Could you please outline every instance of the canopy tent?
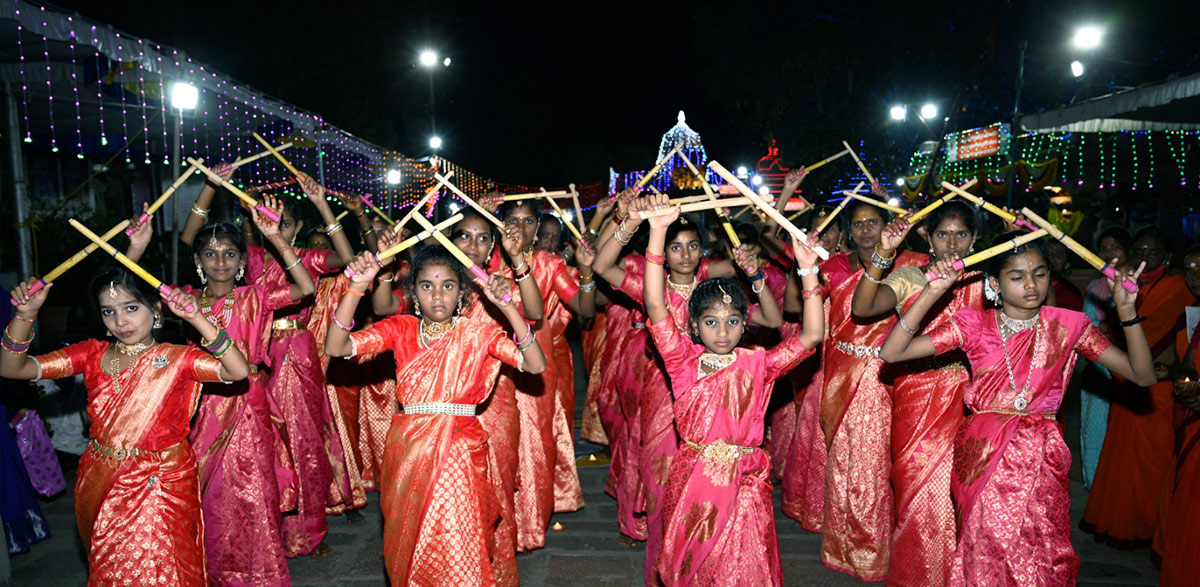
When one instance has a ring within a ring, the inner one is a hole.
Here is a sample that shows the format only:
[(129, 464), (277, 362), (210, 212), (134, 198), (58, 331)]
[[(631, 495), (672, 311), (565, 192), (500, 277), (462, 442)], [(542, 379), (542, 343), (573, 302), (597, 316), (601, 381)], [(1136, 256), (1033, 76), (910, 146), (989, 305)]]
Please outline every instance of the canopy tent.
[(1179, 130), (1200, 130), (1200, 72), (1176, 78), (1144, 85), (1054, 109), (1021, 117), (1020, 125), (1023, 130), (1038, 133), (1061, 132), (1101, 132)]

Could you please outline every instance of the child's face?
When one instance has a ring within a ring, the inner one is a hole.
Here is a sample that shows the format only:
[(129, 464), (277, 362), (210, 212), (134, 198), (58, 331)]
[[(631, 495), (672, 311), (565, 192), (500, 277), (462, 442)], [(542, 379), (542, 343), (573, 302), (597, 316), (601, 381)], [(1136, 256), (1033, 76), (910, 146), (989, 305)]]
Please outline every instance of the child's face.
[(737, 345), (744, 332), (745, 326), (745, 320), (743, 315), (729, 305), (718, 301), (707, 308), (697, 317), (693, 318), (693, 325), (702, 344), (712, 353), (725, 354), (732, 352)]

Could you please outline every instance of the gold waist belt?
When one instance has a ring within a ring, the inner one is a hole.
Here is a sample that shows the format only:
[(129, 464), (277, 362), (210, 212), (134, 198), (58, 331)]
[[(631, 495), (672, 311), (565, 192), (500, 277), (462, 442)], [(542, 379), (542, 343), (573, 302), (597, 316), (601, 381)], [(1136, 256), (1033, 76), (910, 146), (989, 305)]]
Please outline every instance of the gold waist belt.
[(699, 453), (702, 459), (723, 462), (733, 462), (742, 457), (753, 453), (755, 449), (752, 447), (748, 447), (728, 444), (723, 441), (719, 440), (709, 444), (702, 444), (689, 441), (684, 442), (685, 446)]
[(864, 346), (842, 341), (834, 341), (836, 344), (836, 349), (846, 354), (858, 357), (870, 356), (878, 358), (880, 351), (880, 347)]
[(980, 410), (972, 413), (971, 415), (986, 414), (1010, 415), (1023, 417), (1033, 415), (1040, 415), (1045, 419), (1052, 420), (1056, 420), (1056, 413), (1046, 413), (1030, 412), (1014, 410)]
[(438, 402), (432, 403), (422, 403), (406, 404), (402, 406), (405, 415), (426, 414), (435, 414), (457, 416), (475, 417), (477, 406), (473, 404), (458, 404)]
[(300, 321), (295, 319), (277, 319), (272, 322), (272, 330), (298, 330), (303, 329), (307, 326)]
[(88, 450), (94, 455), (103, 459), (119, 461), (123, 460), (128, 457), (133, 458), (137, 458), (143, 456), (158, 456), (161, 451), (135, 448), (114, 448), (102, 445), (97, 440), (93, 439), (89, 441)]

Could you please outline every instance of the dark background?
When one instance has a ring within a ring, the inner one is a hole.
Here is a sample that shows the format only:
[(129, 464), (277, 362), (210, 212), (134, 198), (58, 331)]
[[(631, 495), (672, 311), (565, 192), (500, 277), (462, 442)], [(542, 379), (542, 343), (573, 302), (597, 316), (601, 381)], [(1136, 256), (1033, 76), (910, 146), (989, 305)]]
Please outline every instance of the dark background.
[[(446, 141), (441, 154), (467, 168), (500, 181), (543, 185), (606, 180), (607, 169), (645, 169), (652, 164), (661, 136), (682, 108), (711, 156), (730, 165), (753, 164), (776, 138), (786, 165), (809, 164), (837, 151), (841, 140), (864, 141), (889, 177), (902, 170), (916, 144), (942, 133), (943, 115), (956, 105), (945, 131), (960, 130), (1011, 118), (1020, 40), (1029, 41), (1022, 110), (1030, 112), (1192, 70), (1198, 66), (1196, 2), (867, 2), (821, 3), (771, 1), (519, 4), (491, 2), (242, 2), (64, 2), (59, 4), (123, 30), (184, 50), (189, 56), (270, 94), (321, 114), (326, 120), (364, 138), (417, 157), (429, 154), (429, 73), (416, 64), (418, 51), (429, 47), (452, 59), (451, 67), (435, 69), (437, 133)], [(1085, 56), (1069, 46), (1075, 27), (1089, 22), (1107, 28), (1102, 48)], [(913, 117), (901, 124), (889, 120), (888, 107), (906, 102), (914, 109), (933, 101), (942, 113), (927, 129)], [(1077, 82), (1067, 66), (1077, 58), (1087, 63), (1089, 74)]]

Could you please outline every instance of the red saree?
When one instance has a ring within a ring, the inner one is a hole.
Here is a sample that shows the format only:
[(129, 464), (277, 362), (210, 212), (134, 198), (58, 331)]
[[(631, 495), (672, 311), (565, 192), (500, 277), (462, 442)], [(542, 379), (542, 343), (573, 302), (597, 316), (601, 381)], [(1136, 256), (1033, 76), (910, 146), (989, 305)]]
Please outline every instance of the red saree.
[(605, 491), (616, 499), (619, 530), (621, 534), (637, 540), (646, 540), (647, 536), (643, 486), (641, 480), (640, 462), (642, 451), (639, 400), (648, 361), (646, 353), (648, 334), (645, 329), (645, 318), (638, 309), (613, 303), (608, 306), (607, 336), (608, 340), (600, 362), (603, 374), (601, 391), (598, 398), (598, 409), (610, 443), (611, 460)]
[[(946, 584), (956, 545), (955, 517), (950, 490), (955, 436), (963, 420), (963, 395), (970, 382), (965, 356), (955, 353), (942, 357), (900, 364), (888, 369), (896, 371), (892, 396), (892, 478), (896, 515), (887, 585), (939, 586)], [(928, 313), (923, 332), (927, 332), (947, 322), (963, 308), (983, 309), (982, 273), (972, 272), (963, 275)], [(915, 286), (924, 287), (924, 274), (917, 266), (895, 271), (888, 281), (902, 272), (912, 277), (909, 288), (893, 287), (897, 294)], [(904, 299), (897, 310), (903, 315), (921, 293), (919, 289)]]
[[(960, 537), (950, 572), (950, 584), (1027, 585), (1073, 585), (1078, 577), (1079, 561), (1071, 545), (1069, 479), (1070, 454), (1055, 419), (1079, 354), (1094, 361), (1110, 344), (1083, 313), (1043, 305), (1037, 326), (1014, 334), (1002, 344), (995, 310), (982, 311), (967, 307), (929, 333), (938, 355), (960, 348), (967, 354), (974, 378), (964, 395), (965, 406), (973, 412), (959, 430), (955, 441), (952, 486)], [(1030, 381), (1027, 412), (1014, 409), (1016, 395), (1006, 363), (1004, 344), (1013, 363), (1012, 381)], [(1043, 348), (1034, 349), (1039, 330)]]
[[(495, 471), (489, 467), (488, 437), (476, 417), (433, 414), (396, 415), (388, 435), (381, 490), (381, 506), (384, 517), (384, 559), (392, 585), (496, 585), (497, 581), (492, 563), (494, 542), (492, 535), (500, 516)], [(502, 363), (519, 368), (521, 355), (505, 332), (482, 322), (459, 318), (451, 331), (425, 349), (418, 343), (419, 318), (403, 315), (386, 318), (365, 330), (351, 333), (355, 354), (392, 350), (397, 358), (397, 400), (405, 405), (440, 402), (477, 405), (488, 397)]]
[(103, 369), (102, 358), (110, 343), (90, 339), (38, 357), (42, 378), (57, 379), (83, 373), (87, 389), (91, 444), (80, 460), (75, 491), (76, 522), (89, 562), (89, 585), (178, 585), (201, 586), (207, 585), (197, 461), (187, 437), (189, 421), (196, 408), (202, 382), (219, 381), (220, 362), (200, 349), (162, 343), (144, 352), (129, 368), (114, 377)]
[(210, 582), (216, 585), (290, 585), (280, 532), (282, 512), (296, 508), (296, 478), (280, 421), (277, 426), (267, 392), (271, 312), (292, 302), (289, 289), (268, 290), (264, 285), (237, 287), (233, 292), (232, 308), (228, 296), (213, 300), (206, 314), (209, 320), (225, 328), (249, 363), (259, 368), (244, 381), (229, 386), (213, 384), (205, 386), (190, 438), (198, 459), (204, 521), (205, 548)]
[[(781, 508), (785, 515), (795, 520), (805, 529), (811, 532), (821, 532), (823, 528), (825, 493), (827, 450), (819, 419), (824, 380), (822, 348), (819, 344), (812, 355), (804, 360), (791, 372), (792, 386), (796, 391), (794, 396), (796, 423), (781, 482)], [(829, 303), (827, 298), (824, 304), (826, 318), (828, 322)]]
[[(1171, 396), (1172, 381), (1160, 381), (1147, 389), (1135, 386), (1114, 373), (1113, 378), (1118, 393), (1111, 404), (1105, 438), (1088, 501), (1080, 524), (1082, 529), (1096, 535), (1096, 539), (1124, 548), (1147, 544), (1153, 538), (1158, 522), (1158, 503), (1167, 479), (1174, 443), (1174, 402)], [(1136, 301), (1137, 314), (1148, 318), (1142, 326), (1155, 358), (1176, 344), (1177, 335), (1183, 330), (1184, 308), (1194, 300), (1181, 276), (1165, 275), (1150, 284), (1143, 285)]]
[[(826, 471), (826, 496), (822, 559), (826, 566), (865, 581), (881, 580), (887, 577), (894, 516), (890, 471), (891, 397), (879, 377), (882, 362), (878, 358), (878, 348), (895, 322), (894, 316), (869, 321), (853, 317), (850, 303), (863, 270), (851, 271), (847, 252), (832, 256), (823, 266), (830, 279), (830, 336), (824, 345), (824, 385), (820, 419), (828, 451)], [(895, 268), (925, 264), (926, 255), (903, 250), (895, 261)]]
[[(1200, 574), (1200, 529), (1200, 413), (1177, 406), (1176, 411), (1177, 422), (1174, 461), (1168, 479), (1167, 495), (1161, 529), (1161, 543), (1156, 542), (1155, 551), (1162, 559), (1160, 581), (1162, 587), (1193, 586)], [(1200, 372), (1200, 334), (1195, 334), (1190, 345), (1194, 352), (1193, 367)]]
[(566, 330), (572, 318), (572, 312), (565, 303), (579, 292), (578, 271), (563, 264), (563, 270), (555, 274), (553, 288), (556, 292), (559, 300), (552, 312), (548, 307), (546, 324), (551, 336), (551, 348), (547, 350), (547, 360), (555, 363), (554, 393), (555, 397), (554, 428), (556, 449), (554, 463), (554, 512), (559, 513), (576, 511), (584, 507), (584, 502), (575, 461), (574, 432), (575, 396), (574, 381), (575, 377), (574, 360), (566, 335)]
[[(638, 408), (641, 440), (640, 470), (647, 524), (646, 561), (656, 560), (663, 538), (662, 504), (672, 459), (679, 448), (679, 438), (675, 427), (670, 384), (665, 373), (657, 360), (647, 362)], [(625, 278), (617, 288), (640, 304), (644, 297), (644, 280), (646, 265), (644, 257), (629, 255), (624, 260)], [(664, 285), (667, 308), (677, 329), (686, 330), (690, 318), (687, 303), (690, 296), (685, 297), (668, 285)], [(695, 274), (695, 284), (708, 279), (709, 259), (701, 259)], [(653, 564), (646, 564), (647, 584), (651, 583)]]
[[(595, 444), (608, 445), (609, 441), (601, 421), (599, 392), (602, 384), (602, 369), (600, 360), (607, 343), (606, 331), (607, 323), (607, 312), (599, 306), (593, 319), (591, 328), (583, 331), (582, 336), (583, 356), (585, 371), (588, 375), (588, 383), (584, 406), (581, 418), (581, 438)], [(605, 402), (612, 401), (606, 398)]]
[(710, 375), (699, 376), (699, 360), (706, 348), (689, 341), (669, 317), (648, 327), (669, 375), (674, 397), (673, 411), (683, 445), (672, 461), (662, 507), (665, 540), (654, 564), (655, 574), (647, 584), (684, 585), (783, 585), (771, 494), (770, 461), (762, 449), (765, 415), (775, 380), (812, 353), (793, 335), (771, 350), (737, 348), (734, 363)]

